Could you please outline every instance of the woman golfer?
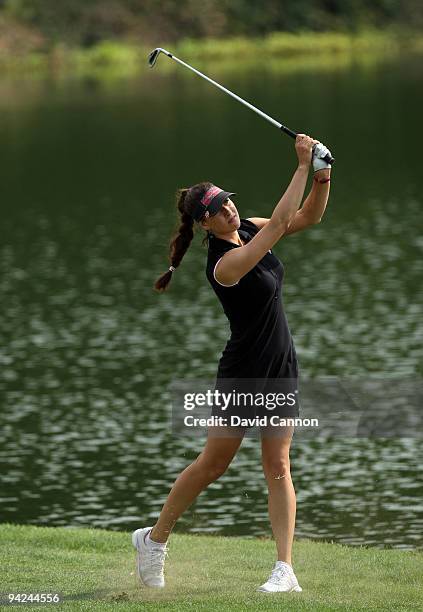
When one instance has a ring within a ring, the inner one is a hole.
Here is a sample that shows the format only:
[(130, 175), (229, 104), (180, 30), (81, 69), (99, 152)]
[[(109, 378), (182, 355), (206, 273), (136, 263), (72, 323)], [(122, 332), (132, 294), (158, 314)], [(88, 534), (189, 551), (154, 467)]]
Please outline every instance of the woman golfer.
[[(323, 145), (305, 134), (299, 134), (295, 144), (298, 166), (288, 187), (269, 218), (240, 219), (237, 209), (230, 196), (235, 195), (207, 182), (179, 191), (177, 204), (181, 217), (181, 225), (170, 245), (171, 267), (155, 283), (156, 290), (164, 291), (174, 271), (178, 267), (192, 240), (195, 221), (207, 232), (208, 244), (207, 277), (219, 299), (230, 322), (231, 335), (218, 364), (217, 387), (223, 389), (227, 380), (231, 389), (233, 380), (276, 381), (296, 381), (298, 374), (296, 354), (281, 301), (283, 266), (270, 249), (284, 236), (298, 232), (320, 221), (328, 201), (331, 167), (322, 159), (330, 151)], [(199, 457), (179, 475), (172, 488), (155, 525), (135, 530), (131, 539), (137, 551), (138, 574), (142, 583), (150, 587), (164, 587), (164, 565), (169, 535), (177, 520), (205, 488), (224, 473), (240, 446), (245, 427), (209, 427), (207, 442)], [(291, 552), (295, 527), (296, 497), (290, 474), (289, 450), (293, 432), (293, 427), (278, 428), (278, 435), (261, 435), (263, 469), (268, 487), (268, 506), (271, 525), (277, 548), (277, 560), (269, 578), (258, 590), (266, 592), (283, 592), (302, 591), (292, 567)], [(300, 210), (311, 162), (314, 170), (313, 187)], [(228, 413), (242, 415), (242, 409), (231, 404)], [(283, 417), (287, 414), (287, 405), (276, 408), (276, 414)], [(298, 409), (295, 405), (288, 414), (298, 415)]]

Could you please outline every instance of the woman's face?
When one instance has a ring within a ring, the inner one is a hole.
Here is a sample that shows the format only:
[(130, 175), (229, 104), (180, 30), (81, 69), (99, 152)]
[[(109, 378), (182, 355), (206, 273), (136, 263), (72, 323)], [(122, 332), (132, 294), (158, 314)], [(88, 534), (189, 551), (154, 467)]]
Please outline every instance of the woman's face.
[(223, 234), (232, 233), (240, 227), (240, 218), (235, 205), (230, 198), (227, 198), (220, 209), (217, 214), (208, 217), (200, 222), (203, 228), (211, 231), (216, 234)]

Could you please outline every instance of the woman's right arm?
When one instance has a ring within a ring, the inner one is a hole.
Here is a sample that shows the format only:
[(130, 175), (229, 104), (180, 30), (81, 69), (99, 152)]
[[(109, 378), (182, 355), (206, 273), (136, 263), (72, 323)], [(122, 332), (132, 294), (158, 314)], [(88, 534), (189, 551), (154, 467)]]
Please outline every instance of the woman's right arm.
[(317, 141), (305, 135), (301, 134), (297, 136), (295, 146), (298, 158), (298, 166), (287, 189), (276, 206), (268, 223), (246, 245), (228, 252), (222, 257), (216, 270), (216, 279), (224, 285), (230, 285), (235, 283), (252, 269), (287, 231), (301, 204), (307, 181), (313, 146)]

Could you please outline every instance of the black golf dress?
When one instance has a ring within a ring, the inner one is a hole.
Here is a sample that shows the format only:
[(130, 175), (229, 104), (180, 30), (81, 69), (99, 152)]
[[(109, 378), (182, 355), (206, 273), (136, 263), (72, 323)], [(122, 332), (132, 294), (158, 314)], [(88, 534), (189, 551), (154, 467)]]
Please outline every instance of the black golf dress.
[[(216, 379), (216, 388), (226, 391), (231, 389), (250, 390), (257, 392), (266, 393), (274, 391), (297, 392), (298, 366), (295, 348), (283, 307), (281, 292), (284, 274), (283, 265), (271, 250), (245, 275), (234, 285), (224, 286), (215, 279), (214, 272), (217, 264), (226, 252), (240, 246), (215, 236), (209, 231), (208, 238), (208, 253), (206, 275), (221, 303), (230, 325), (231, 334), (219, 361)], [(242, 219), (238, 232), (244, 243), (249, 242), (260, 230), (250, 220)], [(277, 406), (271, 412), (280, 416), (298, 416), (298, 400), (294, 406)], [(268, 412), (252, 406), (248, 412), (236, 406), (229, 407), (235, 415), (260, 416)], [(213, 414), (221, 414), (214, 407)], [(274, 384), (278, 381), (284, 385)]]

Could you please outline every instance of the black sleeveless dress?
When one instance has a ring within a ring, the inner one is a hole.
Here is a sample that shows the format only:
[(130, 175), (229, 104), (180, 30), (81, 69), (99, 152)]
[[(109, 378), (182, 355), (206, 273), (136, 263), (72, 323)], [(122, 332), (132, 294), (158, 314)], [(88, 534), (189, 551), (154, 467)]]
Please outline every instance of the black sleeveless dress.
[[(283, 387), (277, 385), (278, 390), (284, 388), (287, 392), (297, 390), (298, 364), (294, 344), (283, 307), (281, 291), (283, 283), (284, 271), (282, 263), (271, 250), (237, 283), (231, 286), (224, 286), (217, 282), (214, 276), (215, 266), (224, 254), (238, 245), (216, 237), (209, 231), (206, 275), (218, 298), (229, 321), (231, 334), (219, 361), (217, 373), (217, 388), (229, 390), (236, 384), (244, 391), (247, 378), (255, 382), (248, 388), (263, 392), (277, 389), (269, 382), (284, 381)], [(244, 243), (250, 241), (260, 230), (250, 221), (242, 219), (238, 231)], [(293, 408), (279, 406), (272, 411), (282, 416), (298, 416), (298, 400)], [(256, 415), (260, 416), (264, 412), (256, 409)]]

